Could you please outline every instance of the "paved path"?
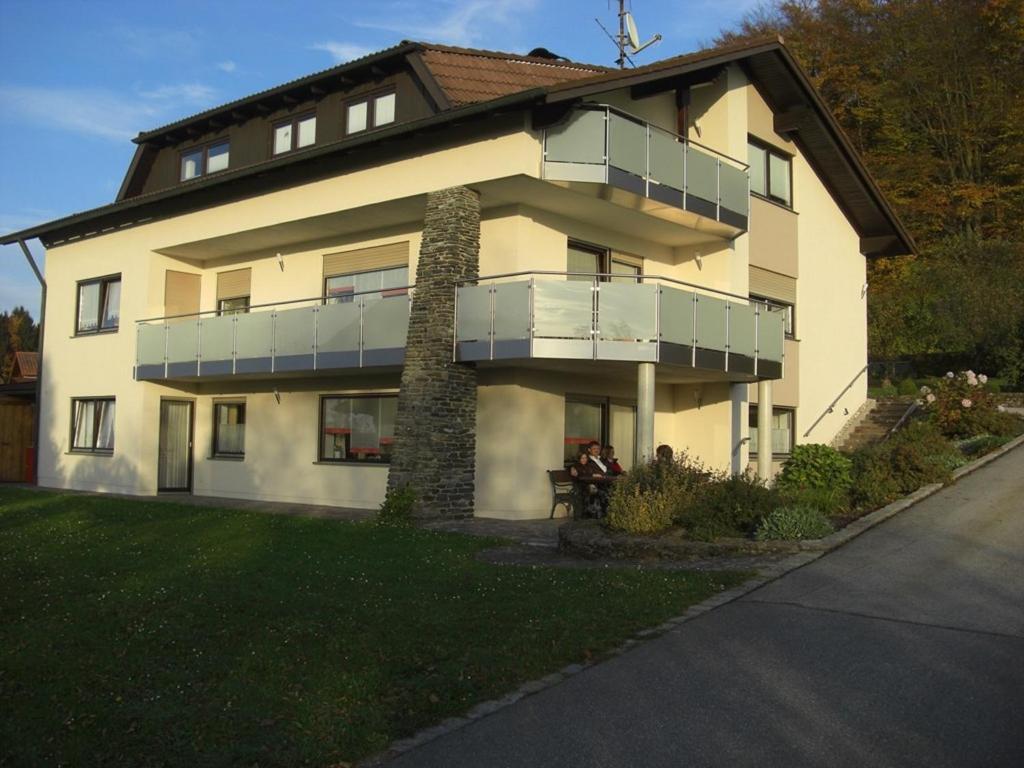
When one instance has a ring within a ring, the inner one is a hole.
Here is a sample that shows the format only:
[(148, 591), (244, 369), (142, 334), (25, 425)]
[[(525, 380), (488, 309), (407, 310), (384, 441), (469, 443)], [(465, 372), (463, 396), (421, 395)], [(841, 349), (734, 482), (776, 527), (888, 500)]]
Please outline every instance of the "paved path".
[(1024, 448), (1020, 448), (823, 558), (671, 632), (389, 762), (389, 767), (617, 766), (1024, 766)]

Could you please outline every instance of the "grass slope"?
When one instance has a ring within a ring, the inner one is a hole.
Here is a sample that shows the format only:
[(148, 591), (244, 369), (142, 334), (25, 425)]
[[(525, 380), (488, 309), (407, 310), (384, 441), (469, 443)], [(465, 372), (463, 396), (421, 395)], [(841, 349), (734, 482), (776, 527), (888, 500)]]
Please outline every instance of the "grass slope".
[(51, 764), (120, 766), (325, 765), (356, 759), (384, 748), (390, 741), (516, 688), (518, 684), (611, 649), (641, 628), (652, 626), (744, 577), (740, 574), (673, 573), (624, 569), (572, 570), (487, 565), (474, 560), (474, 553), (494, 543), (459, 535), (103, 497), (0, 489), (0, 699), (6, 712), (0, 720), (1, 765)]

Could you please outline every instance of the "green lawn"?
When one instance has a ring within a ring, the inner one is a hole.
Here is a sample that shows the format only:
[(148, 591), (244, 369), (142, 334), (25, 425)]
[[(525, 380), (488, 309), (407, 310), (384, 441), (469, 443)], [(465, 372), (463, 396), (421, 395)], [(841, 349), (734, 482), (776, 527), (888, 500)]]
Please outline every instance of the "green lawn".
[(490, 543), (465, 536), (144, 501), (0, 489), (0, 745), (0, 765), (209, 766), (330, 765), (372, 754), (392, 741), (571, 663), (598, 656), (642, 628), (657, 624), (745, 576), (629, 570), (564, 570), (486, 565), (472, 556)]

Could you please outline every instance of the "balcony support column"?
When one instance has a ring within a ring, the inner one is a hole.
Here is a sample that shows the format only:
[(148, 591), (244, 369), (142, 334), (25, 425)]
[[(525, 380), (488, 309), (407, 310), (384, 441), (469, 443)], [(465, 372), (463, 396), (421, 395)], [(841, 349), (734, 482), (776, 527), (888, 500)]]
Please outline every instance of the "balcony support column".
[(643, 463), (654, 459), (654, 425), (655, 403), (655, 364), (650, 362), (640, 362), (638, 366), (637, 407), (637, 444), (639, 460)]
[(758, 382), (757, 424), (758, 428), (757, 451), (757, 478), (769, 484), (772, 477), (772, 437), (771, 430), (773, 405), (772, 400), (772, 380), (764, 379)]

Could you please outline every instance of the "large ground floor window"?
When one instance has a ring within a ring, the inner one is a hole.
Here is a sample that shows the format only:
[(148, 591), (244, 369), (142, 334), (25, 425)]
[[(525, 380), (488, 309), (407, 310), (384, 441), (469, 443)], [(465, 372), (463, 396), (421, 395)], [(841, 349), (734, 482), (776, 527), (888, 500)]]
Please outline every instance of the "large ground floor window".
[(321, 401), (321, 434), (319, 460), (327, 462), (371, 462), (380, 463), (389, 461), (393, 444), (395, 419), (397, 410), (397, 395), (375, 395), (371, 396), (322, 396)]
[[(792, 451), (794, 442), (795, 422), (795, 411), (790, 408), (779, 408), (773, 408), (771, 423), (772, 427), (772, 447), (773, 455), (788, 456)], [(750, 456), (756, 456), (758, 443), (758, 408), (756, 404), (750, 404), (748, 418)]]
[(573, 463), (590, 442), (596, 441), (603, 445), (612, 445), (622, 467), (628, 470), (635, 463), (636, 441), (636, 409), (634, 404), (609, 399), (577, 396), (567, 396), (565, 401), (564, 460), (566, 465)]
[(76, 451), (98, 453), (112, 453), (114, 445), (115, 398), (77, 398), (72, 400), (71, 450)]

